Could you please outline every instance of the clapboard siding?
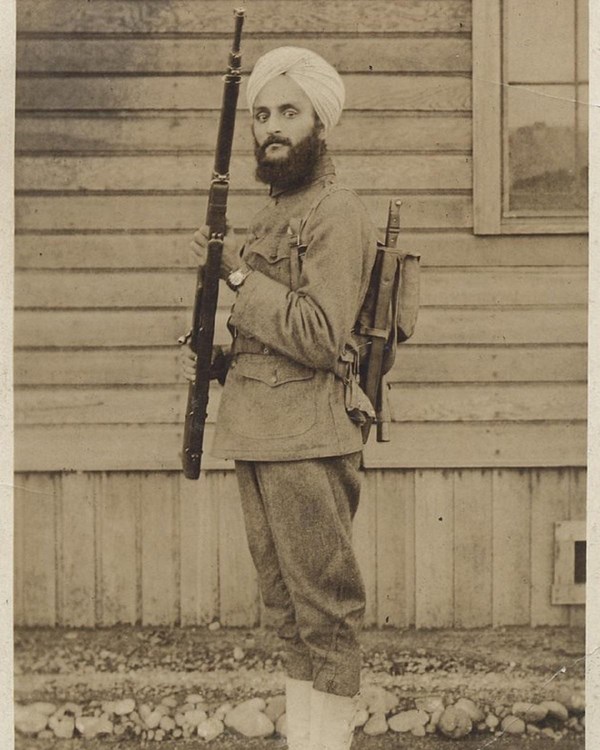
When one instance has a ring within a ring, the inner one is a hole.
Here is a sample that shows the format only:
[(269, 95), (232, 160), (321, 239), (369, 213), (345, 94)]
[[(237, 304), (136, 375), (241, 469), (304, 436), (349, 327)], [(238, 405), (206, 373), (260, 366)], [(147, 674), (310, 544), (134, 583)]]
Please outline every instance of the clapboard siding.
[[(466, 0), (404, 0), (400, 6), (395, 0), (371, 0), (357, 4), (341, 0), (328, 0), (327, 4), (319, 0), (252, 0), (245, 27), (246, 33), (299, 35), (309, 33), (323, 34), (334, 33), (448, 33), (469, 32), (471, 28), (471, 2)], [(161, 0), (96, 0), (92, 5), (82, 4), (66, 5), (60, 0), (20, 0), (17, 11), (18, 30), (22, 33), (112, 33), (143, 34), (160, 33), (217, 35), (231, 33), (231, 3), (220, 0), (175, 0), (166, 4)]]
[[(15, 238), (16, 268), (108, 269), (193, 268), (195, 255), (189, 250), (189, 233), (163, 231), (159, 234), (138, 232), (126, 234), (111, 232), (106, 234), (97, 233), (75, 234), (45, 234), (42, 242), (37, 234), (20, 234)], [(508, 237), (476, 237), (465, 232), (437, 232), (428, 230), (417, 233), (404, 229), (400, 239), (402, 248), (420, 254), (422, 266), (459, 267), (507, 266), (512, 267), (531, 266), (555, 268), (562, 266), (587, 266), (587, 237), (548, 237), (534, 236), (520, 238), (518, 242)], [(401, 214), (405, 225), (405, 210)]]
[[(197, 74), (220, 73), (223, 66), (222, 58), (223, 40), (210, 38), (192, 39), (130, 39), (126, 36), (118, 39), (109, 38), (83, 39), (76, 38), (43, 40), (20, 39), (17, 44), (17, 66), (21, 74), (100, 73), (158, 73)], [(299, 37), (294, 40), (296, 46), (307, 47), (326, 57), (340, 73), (380, 72), (467, 72), (471, 70), (471, 46), (469, 38), (403, 38), (400, 43), (387, 38), (355, 37), (326, 39), (318, 36)], [(274, 47), (286, 43), (286, 38), (249, 38), (244, 40), (243, 55), (244, 70), (251, 69), (258, 57)]]
[[(259, 623), (260, 609), (256, 577), (244, 537), (237, 485), (232, 472), (208, 471), (198, 483), (185, 480), (179, 472), (144, 472), (60, 474), (21, 474), (17, 476), (15, 544), (16, 562), (15, 598), (17, 623), (33, 625), (107, 626), (118, 623), (203, 625), (215, 619), (232, 626), (251, 626)], [(585, 483), (584, 468), (536, 470), (367, 470), (353, 536), (367, 591), (367, 625), (411, 627), (483, 627), (491, 625), (561, 625), (581, 616), (582, 606), (554, 607), (550, 600), (550, 573), (553, 563), (553, 520), (584, 519), (586, 510), (581, 506), (581, 488)], [(65, 532), (76, 528), (78, 538), (66, 540)], [(63, 529), (55, 535), (48, 529)]]
[[(195, 272), (189, 237), (204, 216), (232, 19), (229, 0), (96, 0), (92, 3), (18, 0), (15, 382), (16, 394), (15, 616), (18, 623), (88, 626), (127, 623), (196, 625), (218, 618), (226, 625), (249, 626), (259, 622), (261, 610), (231, 463), (209, 456), (220, 389), (212, 388), (201, 480), (189, 483), (180, 476), (182, 416), (187, 390), (179, 369), (177, 337), (189, 327)], [(587, 281), (587, 239), (581, 235), (480, 237), (473, 235), (471, 5), (467, 0), (332, 0), (253, 0), (248, 4), (243, 43), (243, 78), (234, 148), (229, 217), (240, 237), (267, 195), (253, 178), (253, 147), (243, 93), (248, 72), (261, 52), (284, 43), (313, 47), (339, 67), (347, 88), (346, 111), (329, 141), (342, 180), (356, 189), (381, 230), (390, 198), (401, 197), (401, 247), (422, 255), (422, 306), (415, 338), (401, 347), (390, 375), (391, 443), (367, 445), (364, 489), (353, 537), (368, 593), (367, 620), (371, 625), (409, 627), (582, 624), (583, 607), (551, 605), (554, 521), (585, 518)], [(216, 339), (228, 343), (225, 321), (233, 295), (222, 290)]]

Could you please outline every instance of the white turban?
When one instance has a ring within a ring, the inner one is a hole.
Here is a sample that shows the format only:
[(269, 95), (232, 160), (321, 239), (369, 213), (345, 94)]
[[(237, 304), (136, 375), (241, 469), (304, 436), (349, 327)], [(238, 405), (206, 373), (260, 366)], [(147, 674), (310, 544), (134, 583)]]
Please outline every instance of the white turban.
[(311, 102), (326, 131), (330, 130), (337, 124), (343, 108), (345, 96), (344, 84), (336, 70), (317, 53), (304, 48), (285, 46), (270, 51), (258, 59), (248, 80), (246, 93), (248, 105), (251, 112), (257, 95), (266, 84), (281, 74), (286, 74), (300, 86)]

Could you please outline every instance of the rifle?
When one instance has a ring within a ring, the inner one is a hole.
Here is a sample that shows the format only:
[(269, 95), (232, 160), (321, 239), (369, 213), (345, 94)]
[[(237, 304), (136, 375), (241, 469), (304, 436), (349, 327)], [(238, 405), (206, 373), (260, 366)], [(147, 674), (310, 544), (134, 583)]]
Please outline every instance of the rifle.
[(229, 185), (229, 170), (239, 89), (241, 63), (240, 44), (245, 11), (237, 8), (234, 12), (235, 25), (233, 45), (229, 55), (228, 71), (224, 77), (224, 85), (213, 172), (209, 192), (205, 224), (210, 228), (206, 266), (198, 269), (191, 331), (188, 338), (191, 348), (196, 355), (196, 369), (194, 382), (189, 384), (184, 429), (182, 462), (185, 478), (197, 479), (200, 474), (203, 441), (209, 392), (210, 374), (219, 283), (219, 276), (224, 237), (226, 232), (226, 214)]

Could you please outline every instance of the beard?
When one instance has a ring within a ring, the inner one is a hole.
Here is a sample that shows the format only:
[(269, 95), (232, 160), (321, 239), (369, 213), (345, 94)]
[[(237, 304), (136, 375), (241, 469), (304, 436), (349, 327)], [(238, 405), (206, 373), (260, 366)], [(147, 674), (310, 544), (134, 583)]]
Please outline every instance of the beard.
[[(319, 130), (316, 126), (309, 135), (294, 145), (288, 139), (281, 136), (269, 136), (261, 146), (255, 141), (255, 155), (257, 164), (255, 172), (256, 179), (264, 183), (282, 188), (290, 188), (308, 182), (315, 172), (316, 167), (326, 149), (326, 143), (318, 136)], [(266, 153), (268, 146), (275, 143), (283, 144), (288, 146), (288, 154), (283, 158), (270, 159)]]

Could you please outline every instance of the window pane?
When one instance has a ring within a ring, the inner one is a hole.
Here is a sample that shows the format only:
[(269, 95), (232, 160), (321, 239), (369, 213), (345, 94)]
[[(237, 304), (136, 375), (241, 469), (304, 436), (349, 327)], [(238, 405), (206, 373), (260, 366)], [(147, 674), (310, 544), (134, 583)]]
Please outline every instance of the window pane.
[(575, 40), (575, 0), (505, 0), (506, 13), (504, 35), (508, 82), (574, 82)]
[(587, 81), (589, 76), (588, 67), (588, 54), (589, 12), (587, 0), (578, 0), (578, 16), (577, 43), (578, 47), (577, 51), (578, 77), (579, 81)]
[(507, 115), (508, 141), (507, 167), (508, 209), (511, 215), (528, 214), (535, 211), (557, 215), (585, 212), (587, 204), (587, 194), (580, 170), (576, 165), (575, 108), (575, 86), (549, 86), (509, 87), (505, 101)]

